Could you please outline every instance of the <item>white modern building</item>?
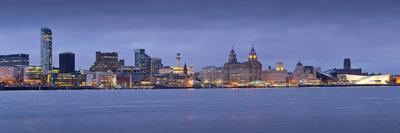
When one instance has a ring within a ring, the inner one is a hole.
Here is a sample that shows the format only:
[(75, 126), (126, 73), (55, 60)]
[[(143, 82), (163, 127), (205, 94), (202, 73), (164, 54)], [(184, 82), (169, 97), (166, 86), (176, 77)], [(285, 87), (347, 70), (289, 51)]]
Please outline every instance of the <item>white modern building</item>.
[(343, 83), (347, 83), (357, 85), (386, 85), (390, 84), (390, 80), (391, 76), (390, 74), (378, 75), (359, 75), (341, 74), (343, 75), (338, 75), (339, 81)]

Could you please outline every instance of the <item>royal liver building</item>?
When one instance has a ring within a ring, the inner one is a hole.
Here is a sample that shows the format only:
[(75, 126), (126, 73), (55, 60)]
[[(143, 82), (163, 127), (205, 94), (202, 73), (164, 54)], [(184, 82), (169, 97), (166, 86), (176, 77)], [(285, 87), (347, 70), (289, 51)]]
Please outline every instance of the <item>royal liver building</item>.
[(224, 68), (224, 79), (225, 83), (238, 84), (246, 84), (253, 81), (261, 80), (262, 66), (262, 65), (258, 60), (258, 58), (254, 47), (252, 47), (249, 54), (248, 59), (248, 61), (242, 63), (237, 61), (235, 50), (232, 48), (229, 55), (229, 59), (227, 63), (225, 63)]

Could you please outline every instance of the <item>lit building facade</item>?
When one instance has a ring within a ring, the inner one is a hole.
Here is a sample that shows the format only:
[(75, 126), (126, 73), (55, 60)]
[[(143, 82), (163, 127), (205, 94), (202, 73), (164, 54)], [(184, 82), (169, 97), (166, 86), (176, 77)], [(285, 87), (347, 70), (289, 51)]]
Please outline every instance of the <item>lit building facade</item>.
[(52, 53), (53, 42), (52, 33), (51, 29), (45, 27), (41, 29), (41, 61), (42, 73), (43, 75), (47, 75), (51, 73), (52, 67), (53, 61), (52, 56), (53, 58)]
[(180, 66), (181, 54), (178, 53), (176, 59), (176, 66), (170, 67), (164, 67), (159, 70), (159, 73), (154, 75), (154, 85), (160, 87), (166, 87), (171, 88), (175, 87), (179, 88), (184, 87), (189, 87), (187, 88), (193, 87), (193, 86), (195, 82), (195, 70), (193, 66), (189, 67), (185, 64), (184, 63), (184, 67)]
[(73, 87), (84, 86), (86, 79), (85, 75), (82, 75), (78, 73), (59, 73), (53, 78), (55, 78), (54, 85), (61, 87)]
[(17, 83), (18, 79), (18, 67), (12, 66), (0, 66), (0, 83), (8, 85), (12, 85), (16, 83)]
[(293, 84), (304, 85), (319, 85), (321, 84), (321, 80), (317, 78), (317, 71), (319, 71), (319, 68), (316, 68), (312, 66), (304, 66), (300, 61), (296, 66), (294, 71), (293, 72), (289, 77), (289, 82)]
[(92, 66), (90, 67), (90, 71), (95, 72), (114, 72), (119, 68), (122, 66), (124, 66), (124, 60), (120, 60), (118, 57), (118, 53), (114, 52), (109, 52), (111, 53), (105, 52), (101, 52), (97, 51), (96, 54), (96, 60)]
[(243, 63), (237, 61), (236, 54), (233, 48), (232, 48), (230, 53), (228, 62), (224, 64), (224, 77), (225, 83), (232, 84), (240, 84), (244, 85), (254, 81), (258, 81), (261, 80), (262, 66), (262, 65), (258, 60), (258, 58), (255, 50), (254, 47), (252, 47), (249, 54), (248, 59), (249, 60)]
[(75, 73), (75, 54), (71, 52), (63, 52), (65, 53), (60, 53), (59, 56), (59, 68), (61, 73)]
[(270, 67), (262, 72), (262, 81), (263, 81), (272, 85), (281, 86), (286, 86), (286, 84), (288, 80), (289, 74), (287, 70), (283, 68), (285, 67), (284, 66), (282, 62), (278, 62), (275, 69), (271, 69)]
[(0, 66), (25, 66), (29, 65), (29, 55), (27, 54), (12, 54), (10, 55), (0, 55)]
[(395, 80), (395, 82), (396, 84), (400, 84), (400, 76), (399, 75), (395, 77), (396, 82)]
[(143, 77), (142, 81), (149, 82), (150, 82), (150, 78), (152, 71), (152, 59), (149, 55), (145, 53), (145, 49), (136, 49), (134, 50), (135, 62), (135, 66), (140, 68), (142, 76), (140, 77)]
[(24, 66), (23, 71), (23, 83), (26, 85), (30, 85), (35, 86), (33, 85), (38, 85), (42, 84), (42, 67), (40, 66)]
[(202, 83), (207, 85), (208, 84), (212, 86), (221, 86), (223, 84), (224, 80), (224, 67), (208, 66), (203, 68), (202, 68), (199, 74), (199, 77)]
[(163, 67), (162, 60), (161, 58), (152, 58), (151, 61), (151, 65), (152, 71), (151, 69), (152, 74), (158, 74), (160, 69)]
[(376, 75), (359, 75), (343, 74), (339, 74), (338, 77), (340, 82), (345, 84), (347, 83), (353, 85), (389, 85), (391, 82), (391, 76), (390, 74)]
[(132, 87), (132, 85), (136, 84), (140, 84), (142, 78), (140, 72), (140, 68), (139, 68), (135, 66), (123, 66), (117, 70), (117, 88), (128, 88)]
[(86, 86), (89, 86), (101, 88), (116, 88), (117, 84), (117, 74), (116, 74), (112, 72), (90, 72), (86, 73)]

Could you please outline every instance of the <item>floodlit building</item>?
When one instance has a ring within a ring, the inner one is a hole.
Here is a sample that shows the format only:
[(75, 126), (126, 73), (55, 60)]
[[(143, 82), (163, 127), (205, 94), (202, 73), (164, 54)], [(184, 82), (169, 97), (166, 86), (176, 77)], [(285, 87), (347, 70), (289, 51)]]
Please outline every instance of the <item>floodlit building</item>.
[(44, 75), (49, 75), (52, 69), (53, 60), (52, 57), (52, 52), (53, 46), (52, 33), (51, 29), (45, 27), (41, 29), (41, 60), (42, 74)]
[(400, 76), (396, 76), (396, 82), (395, 80), (396, 84), (400, 84)]
[(289, 77), (289, 83), (293, 84), (304, 85), (319, 85), (321, 84), (321, 80), (317, 78), (317, 73), (319, 70), (319, 68), (316, 68), (312, 66), (305, 66), (300, 62), (298, 62), (296, 66), (294, 71), (293, 72)]
[(27, 54), (12, 54), (10, 55), (0, 55), (0, 66), (24, 66), (29, 65), (29, 55)]
[(86, 73), (86, 86), (89, 86), (103, 88), (115, 88), (117, 85), (117, 74), (116, 74), (112, 72), (90, 72)]
[(188, 68), (186, 64), (184, 64), (183, 68), (181, 65), (180, 67), (181, 54), (178, 53), (176, 59), (176, 66), (170, 67), (164, 67), (159, 70), (159, 74), (156, 74), (153, 76), (154, 78), (155, 79), (153, 84), (156, 86), (161, 87), (193, 87), (193, 86), (195, 82), (195, 71), (193, 66), (189, 67)]
[(199, 77), (202, 83), (207, 85), (208, 84), (214, 86), (221, 86), (223, 84), (224, 80), (224, 68), (222, 67), (211, 66), (207, 66), (207, 67), (202, 68), (199, 74)]
[(119, 67), (124, 66), (124, 60), (122, 60), (118, 59), (118, 53), (114, 52), (110, 52), (110, 53), (107, 52), (105, 53), (97, 51), (96, 54), (96, 60), (92, 66), (90, 67), (90, 71), (95, 72), (115, 72)]
[(230, 84), (247, 84), (254, 81), (261, 80), (262, 66), (262, 65), (258, 60), (258, 58), (254, 47), (252, 47), (249, 54), (248, 59), (248, 61), (242, 63), (237, 61), (236, 54), (233, 48), (231, 50), (229, 56), (228, 62), (224, 64), (224, 82)]
[(11, 85), (15, 84), (18, 80), (18, 67), (10, 66), (0, 66), (0, 83), (8, 85)]
[(344, 74), (340, 74), (342, 75), (338, 75), (339, 81), (343, 83), (346, 83), (354, 85), (386, 85), (390, 84), (391, 75), (390, 74), (378, 75), (358, 75)]
[(23, 71), (23, 83), (26, 85), (38, 85), (42, 84), (42, 67), (40, 66), (24, 66)]
[(282, 62), (278, 62), (275, 69), (273, 69), (270, 67), (266, 70), (263, 71), (262, 76), (262, 81), (263, 81), (270, 84), (275, 85), (285, 85), (287, 82), (289, 75), (287, 70), (283, 68), (285, 67), (284, 66)]
[(55, 79), (54, 84), (54, 85), (62, 87), (71, 87), (84, 86), (84, 82), (86, 81), (86, 77), (85, 76), (78, 73), (59, 73), (54, 76)]

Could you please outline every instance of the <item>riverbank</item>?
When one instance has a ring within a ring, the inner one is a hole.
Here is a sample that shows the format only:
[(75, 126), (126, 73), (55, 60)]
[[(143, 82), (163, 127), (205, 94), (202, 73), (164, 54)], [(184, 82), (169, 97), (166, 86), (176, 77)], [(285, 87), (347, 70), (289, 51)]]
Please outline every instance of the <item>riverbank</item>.
[[(225, 87), (225, 88), (222, 87), (218, 88), (197, 88), (177, 87), (169, 87), (161, 88), (163, 87), (150, 88), (146, 87), (140, 88), (105, 88), (87, 87), (0, 87), (0, 91), (15, 91), (34, 90), (108, 90), (129, 89), (229, 89)], [(368, 86), (372, 87), (376, 86), (377, 87), (381, 87), (388, 86), (386, 87), (395, 86), (400, 86), (400, 85), (395, 84), (393, 85), (305, 85), (297, 86), (277, 87), (234, 87), (237, 88), (295, 88), (314, 87), (368, 87)]]

